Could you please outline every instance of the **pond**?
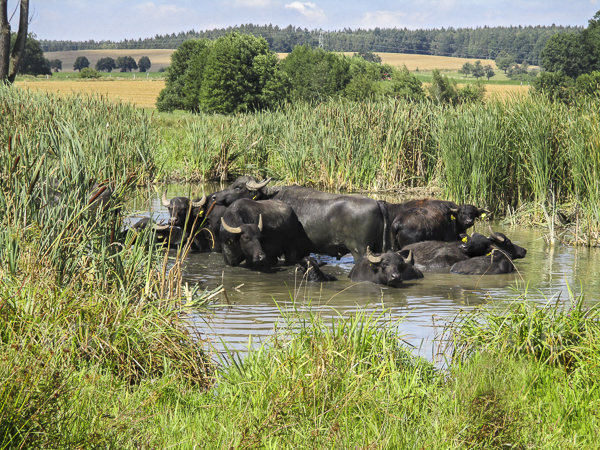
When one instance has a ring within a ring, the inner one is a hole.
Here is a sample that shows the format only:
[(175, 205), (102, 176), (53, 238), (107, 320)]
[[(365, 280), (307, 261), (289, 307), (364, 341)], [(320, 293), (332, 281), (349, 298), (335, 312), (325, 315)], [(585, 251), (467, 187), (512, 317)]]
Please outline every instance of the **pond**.
[[(511, 274), (487, 276), (468, 276), (439, 272), (425, 272), (424, 279), (404, 283), (399, 289), (365, 283), (354, 283), (347, 277), (354, 263), (350, 255), (338, 260), (328, 257), (318, 258), (328, 263), (321, 269), (338, 277), (338, 281), (327, 283), (305, 283), (293, 266), (279, 266), (271, 273), (263, 273), (243, 267), (230, 267), (225, 265), (221, 253), (192, 253), (186, 261), (184, 279), (191, 285), (198, 283), (202, 288), (213, 289), (222, 284), (228, 296), (220, 296), (218, 301), (229, 305), (213, 307), (209, 315), (203, 310), (192, 316), (193, 324), (222, 348), (221, 339), (232, 349), (244, 351), (251, 335), (254, 342), (259, 341), (271, 333), (276, 322), (281, 319), (282, 311), (311, 309), (325, 316), (348, 315), (358, 310), (379, 311), (384, 307), (388, 316), (405, 319), (399, 323), (399, 330), (411, 344), (418, 348), (421, 355), (431, 359), (433, 349), (430, 344), (435, 332), (435, 325), (440, 326), (461, 309), (468, 309), (483, 304), (497, 304), (515, 297), (526, 288), (541, 302), (560, 295), (562, 299), (568, 299), (568, 289), (585, 294), (586, 301), (591, 304), (600, 301), (600, 249), (551, 245), (546, 242), (543, 231), (527, 228), (502, 225), (498, 220), (491, 223), (493, 230), (504, 233), (515, 243), (527, 249), (527, 257), (516, 261), (517, 272)], [(170, 185), (169, 198), (179, 195), (195, 197), (202, 195), (202, 186)], [(157, 217), (166, 219), (169, 214), (160, 201), (161, 189), (152, 201), (152, 208)], [(477, 232), (488, 235), (488, 222), (478, 222), (469, 232)], [(143, 210), (149, 207), (138, 202), (131, 205), (133, 209)], [(206, 193), (221, 189), (216, 185), (205, 185)], [(385, 198), (390, 201), (399, 202), (407, 198)]]

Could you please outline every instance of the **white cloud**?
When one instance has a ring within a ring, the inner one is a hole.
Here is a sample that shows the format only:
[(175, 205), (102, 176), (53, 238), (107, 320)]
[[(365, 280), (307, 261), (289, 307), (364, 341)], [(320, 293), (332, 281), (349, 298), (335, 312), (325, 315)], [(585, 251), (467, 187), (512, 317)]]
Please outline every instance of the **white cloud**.
[(322, 9), (318, 8), (316, 4), (311, 2), (303, 3), (296, 1), (289, 4), (285, 5), (285, 8), (293, 9), (299, 12), (304, 16), (310, 20), (317, 21), (325, 21), (326, 17), (325, 13)]
[(259, 8), (264, 8), (270, 6), (271, 6), (272, 1), (270, 0), (235, 0), (234, 2), (234, 6), (242, 7)]

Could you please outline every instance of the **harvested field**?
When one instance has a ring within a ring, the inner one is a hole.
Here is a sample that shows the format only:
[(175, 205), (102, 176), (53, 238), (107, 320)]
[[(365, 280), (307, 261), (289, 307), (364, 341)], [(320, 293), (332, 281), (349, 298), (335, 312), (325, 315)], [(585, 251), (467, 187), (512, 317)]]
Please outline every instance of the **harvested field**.
[(90, 61), (90, 67), (94, 68), (97, 61), (102, 58), (109, 57), (116, 59), (122, 56), (131, 56), (137, 62), (143, 56), (148, 56), (152, 65), (149, 71), (156, 72), (162, 67), (170, 65), (170, 55), (176, 50), (172, 49), (154, 49), (116, 50), (84, 50), (51, 52), (45, 52), (44, 57), (50, 60), (57, 59), (62, 61), (63, 72), (77, 72), (73, 69), (73, 65), (77, 57), (84, 56)]
[(512, 95), (521, 95), (525, 94), (529, 92), (530, 86), (524, 85), (509, 85), (485, 84), (486, 92), (486, 98), (492, 98), (496, 96), (502, 98), (506, 98)]
[(110, 80), (102, 79), (104, 80), (42, 81), (36, 81), (30, 82), (22, 81), (14, 83), (23, 88), (48, 92), (55, 92), (65, 95), (69, 95), (73, 93), (83, 93), (103, 95), (112, 100), (119, 100), (131, 103), (138, 107), (145, 108), (155, 108), (156, 100), (160, 92), (164, 88), (165, 84), (164, 79), (152, 80), (141, 79), (137, 80), (130, 79), (114, 80)]

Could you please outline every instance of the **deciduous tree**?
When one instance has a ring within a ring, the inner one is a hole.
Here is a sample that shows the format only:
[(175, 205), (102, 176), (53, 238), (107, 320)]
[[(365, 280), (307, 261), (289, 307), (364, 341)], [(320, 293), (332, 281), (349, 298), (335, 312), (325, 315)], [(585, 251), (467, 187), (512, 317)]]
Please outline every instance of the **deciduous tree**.
[(495, 76), (495, 72), (491, 65), (487, 64), (489, 65), (487, 65), (483, 67), (485, 75), (488, 80), (488, 82), (490, 78)]
[(78, 57), (77, 57), (74, 63), (73, 68), (75, 70), (81, 71), (81, 69), (89, 67), (90, 64), (88, 59), (84, 56), (80, 56)]
[(114, 59), (110, 57), (105, 57), (98, 60), (95, 66), (95, 69), (99, 71), (111, 72), (112, 70), (116, 68), (116, 64)]
[(501, 51), (498, 55), (495, 60), (496, 66), (499, 70), (503, 70), (506, 75), (508, 69), (513, 65), (515, 64), (515, 60), (513, 56), (504, 51)]
[(465, 75), (465, 77), (469, 77), (467, 76), (472, 73), (473, 67), (473, 65), (469, 62), (465, 62), (461, 69), (458, 72)]
[(133, 70), (137, 69), (137, 65), (133, 57), (129, 56), (121, 56), (116, 59), (116, 68), (120, 69), (121, 72), (129, 72)]
[(476, 60), (474, 64), (471, 72), (473, 76), (477, 79), (484, 76), (485, 72), (480, 60)]
[(150, 69), (151, 65), (151, 62), (148, 56), (142, 56), (139, 60), (137, 64), (140, 72), (145, 72)]

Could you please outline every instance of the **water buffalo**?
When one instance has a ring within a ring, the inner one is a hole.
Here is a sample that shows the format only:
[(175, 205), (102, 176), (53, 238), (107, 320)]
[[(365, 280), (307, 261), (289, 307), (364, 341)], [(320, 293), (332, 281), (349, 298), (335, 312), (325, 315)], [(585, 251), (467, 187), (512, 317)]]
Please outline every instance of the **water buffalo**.
[(490, 226), (490, 235), (488, 238), (492, 244), (490, 253), (486, 255), (472, 258), (454, 264), (451, 268), (451, 273), (470, 275), (486, 275), (511, 273), (515, 270), (514, 259), (525, 258), (527, 250), (513, 243), (504, 234), (493, 232)]
[(422, 278), (423, 274), (411, 264), (412, 257), (409, 253), (406, 257), (398, 252), (387, 251), (386, 253), (373, 253), (369, 252), (362, 256), (352, 269), (349, 275), (352, 281), (360, 282), (365, 281), (394, 287), (398, 287), (403, 281), (418, 278)]
[(402, 248), (402, 252), (407, 251), (411, 251), (414, 258), (414, 266), (422, 270), (428, 270), (452, 266), (457, 262), (466, 260), (472, 257), (481, 256), (489, 253), (492, 247), (492, 241), (479, 233), (475, 233), (471, 236), (462, 233), (460, 241), (449, 242), (435, 241), (424, 241), (408, 245)]
[(298, 186), (288, 186), (265, 188), (269, 179), (260, 183), (249, 177), (242, 177), (226, 189), (216, 195), (216, 204), (228, 205), (239, 198), (272, 199), (283, 201), (291, 206), (299, 219), (306, 234), (306, 239), (299, 244), (299, 257), (307, 256), (311, 253), (340, 257), (350, 252), (356, 262), (365, 254), (368, 246), (376, 252), (386, 251), (386, 238), (387, 215), (382, 203), (365, 196), (335, 194), (318, 191), (314, 189)]
[(488, 255), (471, 258), (457, 263), (452, 266), (450, 272), (452, 273), (464, 275), (491, 275), (512, 273), (515, 269), (513, 261), (506, 253), (498, 249), (494, 248)]
[[(153, 223), (150, 218), (143, 218), (135, 223), (133, 226), (123, 231), (120, 241), (124, 242), (130, 235), (134, 235), (132, 242), (134, 241), (139, 233), (150, 226), (154, 229), (155, 233), (156, 242), (164, 244), (168, 244), (170, 248), (176, 248), (183, 244), (185, 245), (189, 236), (182, 228), (168, 225), (160, 225)], [(192, 246), (194, 246), (194, 242), (192, 240)]]
[(330, 274), (327, 274), (321, 271), (320, 267), (321, 267), (327, 263), (319, 263), (312, 257), (305, 257), (296, 264), (297, 269), (302, 273), (306, 281), (313, 282), (322, 282), (337, 281), (336, 277)]
[[(468, 204), (459, 206), (452, 202), (437, 200), (426, 199), (410, 201), (396, 207), (397, 214), (392, 221), (390, 229), (394, 248), (402, 248), (413, 243), (431, 240), (450, 242), (459, 240), (461, 234), (465, 233), (467, 229), (474, 225), (475, 219), (486, 215), (487, 211)], [(388, 203), (388, 212), (390, 207)]]
[(235, 266), (246, 260), (247, 265), (258, 265), (275, 264), (279, 256), (284, 253), (286, 264), (292, 264), (296, 262), (297, 254), (297, 241), (302, 235), (302, 227), (296, 215), (290, 206), (282, 202), (273, 200), (261, 201), (255, 201), (248, 199), (240, 199), (232, 204), (226, 211), (221, 220), (220, 236), (222, 243), (222, 250), (226, 264)]
[(194, 235), (194, 241), (200, 251), (221, 252), (221, 246), (219, 238), (219, 233), (221, 225), (220, 220), (226, 209), (224, 206), (218, 206), (214, 202), (216, 192), (208, 195), (210, 196), (203, 195), (202, 198), (191, 201), (186, 197), (175, 197), (170, 200), (167, 197), (167, 190), (164, 190), (162, 198), (162, 204), (168, 209), (170, 217), (168, 222), (173, 226), (177, 226), (186, 230), (186, 232)]

